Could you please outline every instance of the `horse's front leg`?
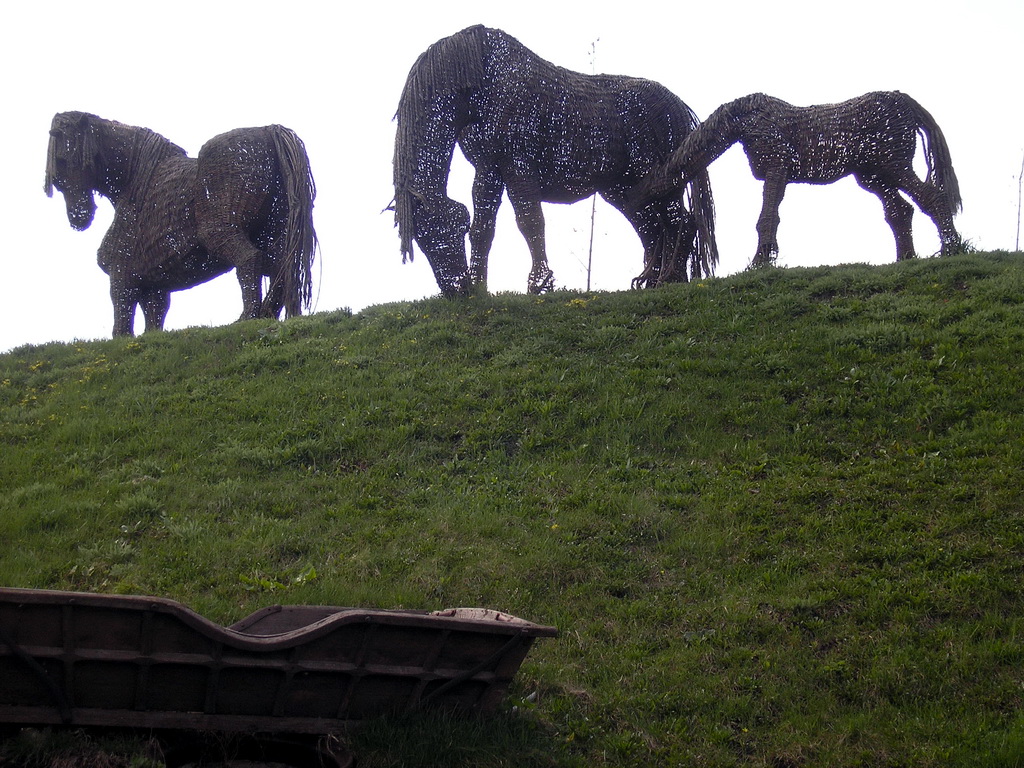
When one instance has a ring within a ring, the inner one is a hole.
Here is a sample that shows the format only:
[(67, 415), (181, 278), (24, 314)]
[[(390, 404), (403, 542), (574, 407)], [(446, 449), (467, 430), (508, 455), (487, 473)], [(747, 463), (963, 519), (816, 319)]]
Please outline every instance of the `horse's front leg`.
[(780, 222), (779, 209), (786, 189), (787, 179), (784, 171), (774, 169), (765, 174), (762, 207), (756, 228), (758, 239), (757, 251), (749, 267), (754, 268), (774, 265), (778, 254), (777, 230)]
[(138, 290), (127, 285), (125, 281), (112, 275), (110, 285), (110, 292), (114, 313), (114, 323), (112, 333), (113, 337), (122, 336), (134, 336), (134, 317), (139, 298)]
[(554, 289), (554, 278), (552, 270), (548, 266), (545, 247), (544, 234), (545, 225), (541, 203), (534, 200), (526, 200), (513, 195), (510, 190), (510, 200), (514, 209), (518, 226), (526, 241), (531, 254), (532, 266), (528, 279), (528, 293), (538, 294)]
[(150, 290), (142, 294), (140, 303), (142, 307), (145, 320), (145, 328), (146, 332), (163, 330), (170, 303), (170, 292), (162, 290)]
[(486, 288), (489, 252), (493, 242), (496, 218), (505, 184), (498, 174), (490, 170), (478, 170), (474, 179), (472, 194), (473, 202), (473, 216), (469, 236), (471, 252), (470, 265), (470, 277), (473, 285), (479, 285)]

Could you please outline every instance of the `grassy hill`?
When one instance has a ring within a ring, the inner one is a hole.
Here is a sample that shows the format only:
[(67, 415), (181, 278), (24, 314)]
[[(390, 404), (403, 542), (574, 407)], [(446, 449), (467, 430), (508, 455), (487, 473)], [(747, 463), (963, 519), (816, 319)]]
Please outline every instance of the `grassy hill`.
[(377, 722), (352, 737), (363, 766), (1015, 766), (1024, 764), (1024, 530), (1021, 495), (1024, 484), (1024, 258), (1019, 254), (980, 254), (889, 265), (759, 271), (645, 292), (492, 296), (457, 302), (430, 300), (301, 318), (97, 342), (24, 347), (0, 357), (0, 584), (168, 596), (224, 623), (275, 602), (425, 608), (484, 605), (561, 628), (561, 637), (534, 645), (501, 718), (481, 723), (426, 716)]

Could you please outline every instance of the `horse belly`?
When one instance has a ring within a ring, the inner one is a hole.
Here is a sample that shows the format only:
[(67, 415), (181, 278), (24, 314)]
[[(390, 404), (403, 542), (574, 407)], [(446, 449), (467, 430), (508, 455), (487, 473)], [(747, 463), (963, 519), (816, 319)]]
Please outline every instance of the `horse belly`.
[(574, 203), (622, 181), (626, 169), (625, 154), (620, 142), (615, 142), (607, 124), (581, 124), (569, 128), (553, 138), (542, 155), (544, 163), (538, 174), (543, 183), (544, 201), (556, 203)]
[(199, 240), (196, 218), (196, 160), (184, 157), (165, 162), (154, 177), (152, 187), (143, 204), (138, 218), (133, 270), (141, 283), (148, 287), (169, 290), (180, 290), (196, 286), (230, 270), (231, 264), (211, 256)]
[(173, 291), (182, 290), (194, 287), (226, 273), (234, 268), (232, 264), (212, 256), (204, 249), (199, 249), (183, 257), (170, 259), (148, 274), (145, 283), (149, 287)]
[(850, 174), (854, 166), (854, 161), (857, 154), (856, 149), (847, 144), (831, 141), (821, 138), (813, 149), (799, 158), (799, 170), (793, 176), (793, 181), (817, 184), (827, 184), (832, 183)]
[(609, 104), (595, 110), (592, 104), (577, 103), (552, 83), (547, 83), (551, 92), (508, 89), (519, 97), (502, 96), (512, 101), (500, 113), (484, 115), (478, 123), (467, 127), (459, 137), (459, 144), (474, 167), (497, 167), (510, 193), (532, 201), (569, 204), (582, 200), (622, 177), (626, 156), (615, 146), (622, 143), (614, 134), (621, 131), (620, 120)]

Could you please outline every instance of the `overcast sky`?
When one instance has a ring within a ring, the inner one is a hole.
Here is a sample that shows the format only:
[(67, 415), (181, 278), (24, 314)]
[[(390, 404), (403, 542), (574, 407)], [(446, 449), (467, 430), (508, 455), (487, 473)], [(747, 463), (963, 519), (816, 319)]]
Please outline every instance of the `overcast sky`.
[[(195, 155), (206, 140), (231, 128), (279, 123), (293, 128), (305, 141), (318, 187), (314, 219), (322, 247), (315, 274), (316, 313), (436, 295), (437, 287), (425, 257), (403, 266), (392, 214), (382, 212), (392, 198), (393, 117), (406, 75), (418, 55), (434, 41), (478, 22), (505, 30), (542, 57), (569, 69), (641, 76), (661, 82), (687, 102), (702, 119), (722, 103), (759, 90), (799, 105), (841, 101), (873, 90), (904, 90), (930, 110), (947, 136), (965, 204), (957, 227), (978, 249), (1014, 249), (1017, 236), (1019, 180), (1024, 152), (1024, 109), (1020, 95), (1024, 4), (1017, 0), (860, 0), (845, 4), (797, 1), (576, 3), (392, 2), (340, 6), (319, 0), (130, 2), (55, 0), (7, 6), (0, 43), (6, 117), (0, 130), (7, 153), (0, 201), (7, 307), (0, 331), (0, 352), (28, 343), (109, 338), (113, 321), (107, 279), (96, 264), (96, 251), (113, 213), (102, 198), (94, 225), (84, 233), (70, 230), (60, 194), (49, 200), (42, 191), (49, 122), (56, 111), (79, 110), (155, 130)], [(780, 265), (795, 266), (894, 260), (894, 245), (877, 200), (847, 179), (831, 186), (790, 185), (781, 210)], [(761, 190), (737, 145), (710, 167), (718, 214), (721, 276), (744, 269), (754, 251)], [(642, 248), (634, 232), (614, 209), (597, 205), (592, 284), (597, 290), (624, 290), (642, 267)], [(590, 202), (569, 206), (547, 205), (549, 259), (560, 287), (584, 289), (590, 232)], [(233, 272), (201, 287), (173, 294), (167, 328), (231, 323), (242, 309)], [(530, 257), (506, 202), (502, 208), (490, 264), (490, 287), (496, 291), (525, 291)], [(939, 242), (928, 217), (916, 212), (914, 234), (919, 254), (936, 252)], [(458, 153), (449, 193), (468, 205), (472, 171)]]

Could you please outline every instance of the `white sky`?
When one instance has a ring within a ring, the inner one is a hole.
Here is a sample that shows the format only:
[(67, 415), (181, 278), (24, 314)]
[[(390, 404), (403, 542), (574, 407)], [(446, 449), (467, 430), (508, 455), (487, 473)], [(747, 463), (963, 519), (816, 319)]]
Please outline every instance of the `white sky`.
[[(322, 249), (315, 271), (316, 312), (421, 298), (438, 292), (425, 256), (403, 266), (392, 214), (381, 212), (392, 198), (393, 117), (406, 75), (417, 56), (432, 42), (477, 22), (503, 29), (552, 63), (579, 71), (592, 72), (592, 48), (596, 49), (596, 71), (645, 77), (665, 84), (704, 118), (720, 104), (759, 90), (800, 105), (840, 101), (874, 90), (903, 90), (930, 110), (947, 136), (965, 202), (958, 229), (979, 249), (1014, 249), (1018, 225), (1018, 180), (1024, 155), (1024, 108), (1020, 94), (1024, 4), (1017, 0), (857, 0), (847, 3), (746, 0), (695, 3), (637, 0), (626, 3), (493, 2), (406, 2), (337, 4), (314, 0), (180, 0), (166, 3), (50, 0), (5, 5), (0, 42), (5, 117), (0, 133), (6, 154), (0, 200), (6, 308), (0, 330), (0, 352), (27, 343), (109, 337), (113, 321), (107, 279), (96, 264), (96, 251), (113, 214), (109, 203), (99, 198), (97, 218), (86, 233), (69, 228), (61, 195), (48, 199), (42, 190), (49, 123), (55, 112), (79, 110), (155, 130), (194, 155), (208, 138), (235, 127), (281, 123), (294, 129), (306, 143), (318, 189), (314, 218)], [(830, 186), (790, 185), (781, 210), (780, 265), (795, 266), (894, 260), (894, 244), (877, 200), (848, 179)], [(744, 269), (753, 253), (762, 186), (752, 178), (741, 148), (736, 145), (710, 168), (717, 207), (721, 276)], [(591, 284), (597, 290), (624, 290), (643, 265), (637, 236), (616, 211), (598, 203)], [(585, 289), (591, 205), (587, 201), (573, 206), (546, 205), (549, 259), (559, 287)], [(166, 328), (228, 324), (242, 311), (238, 284), (232, 272), (204, 286), (173, 294)], [(491, 291), (525, 291), (529, 254), (505, 201), (489, 266)], [(938, 239), (928, 218), (917, 211), (914, 232), (919, 254), (937, 251)], [(468, 205), (471, 169), (458, 153), (449, 193)]]

